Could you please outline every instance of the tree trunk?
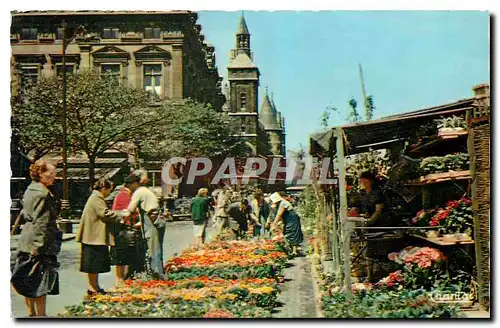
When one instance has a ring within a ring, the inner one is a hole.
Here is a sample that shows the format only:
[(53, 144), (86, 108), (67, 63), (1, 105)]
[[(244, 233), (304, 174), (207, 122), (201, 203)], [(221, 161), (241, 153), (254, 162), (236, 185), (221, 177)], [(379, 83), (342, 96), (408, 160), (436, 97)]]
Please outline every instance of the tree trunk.
[(89, 162), (89, 185), (91, 191), (95, 180), (95, 166), (96, 156), (88, 156)]

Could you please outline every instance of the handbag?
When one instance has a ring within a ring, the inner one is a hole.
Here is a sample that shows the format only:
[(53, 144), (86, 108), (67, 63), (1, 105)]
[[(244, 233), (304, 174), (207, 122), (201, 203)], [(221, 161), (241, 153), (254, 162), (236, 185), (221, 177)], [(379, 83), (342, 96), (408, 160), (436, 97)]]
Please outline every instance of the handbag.
[[(35, 298), (51, 292), (55, 283), (56, 283), (58, 276), (57, 271), (46, 265), (40, 256), (32, 256), (31, 254), (28, 256), (18, 256), (11, 278), (11, 284), (18, 294), (31, 298)], [(53, 270), (52, 274), (48, 273)]]
[(119, 231), (118, 232), (115, 237), (116, 240), (115, 240), (118, 247), (132, 247), (136, 245), (138, 234), (136, 229), (127, 225), (122, 224)]

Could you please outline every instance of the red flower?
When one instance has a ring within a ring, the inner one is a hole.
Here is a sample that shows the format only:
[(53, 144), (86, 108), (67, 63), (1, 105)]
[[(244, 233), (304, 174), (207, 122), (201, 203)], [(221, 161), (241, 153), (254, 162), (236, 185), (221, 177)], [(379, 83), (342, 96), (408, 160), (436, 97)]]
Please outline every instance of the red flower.
[(450, 201), (446, 203), (446, 206), (449, 207), (454, 208), (458, 208), (460, 205), (459, 201)]
[(352, 190), (353, 187), (349, 185), (346, 185), (346, 190), (348, 191)]

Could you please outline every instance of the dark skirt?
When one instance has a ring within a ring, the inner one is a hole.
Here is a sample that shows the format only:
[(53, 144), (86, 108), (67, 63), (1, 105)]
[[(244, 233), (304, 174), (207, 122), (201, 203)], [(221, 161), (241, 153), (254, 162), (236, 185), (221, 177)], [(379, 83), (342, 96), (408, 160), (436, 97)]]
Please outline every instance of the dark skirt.
[(36, 298), (47, 295), (59, 295), (59, 275), (58, 270), (60, 265), (57, 261), (57, 256), (42, 255), (34, 257), (27, 253), (19, 252), (16, 261), (11, 280), (12, 285), (16, 292), (25, 297), (30, 298)]
[(133, 262), (135, 257), (137, 257), (136, 251), (136, 247), (134, 246), (121, 247), (119, 246), (112, 246), (111, 248), (110, 246), (110, 251), (111, 265), (119, 265), (124, 266), (129, 265)]
[(286, 239), (291, 246), (299, 246), (303, 241), (303, 236), (301, 228), (300, 217), (293, 211), (287, 211), (284, 215), (284, 228), (283, 233)]
[(80, 271), (86, 273), (95, 273), (93, 274), (110, 272), (111, 260), (110, 261), (109, 247), (104, 245), (90, 245), (82, 243), (81, 248)]

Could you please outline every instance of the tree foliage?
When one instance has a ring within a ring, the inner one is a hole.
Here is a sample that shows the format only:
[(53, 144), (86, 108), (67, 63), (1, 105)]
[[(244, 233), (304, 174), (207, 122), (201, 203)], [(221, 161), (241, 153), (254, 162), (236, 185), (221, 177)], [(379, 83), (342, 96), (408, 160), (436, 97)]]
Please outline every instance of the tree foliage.
[[(166, 119), (165, 112), (159, 107), (150, 107), (149, 94), (142, 90), (121, 85), (110, 75), (101, 76), (92, 71), (83, 70), (76, 74), (72, 74), (67, 77), (67, 135), (71, 153), (85, 152), (89, 161), (89, 181), (94, 181), (95, 159), (119, 142), (129, 141), (145, 134), (151, 125), (160, 124)], [(14, 99), (13, 104), (12, 126), (15, 133), (19, 135), (21, 148), (29, 151), (33, 151), (39, 156), (62, 147), (63, 97), (63, 89), (62, 80), (58, 78), (44, 78), (36, 83), (30, 83), (23, 85), (20, 96)]]
[(358, 112), (357, 107), (357, 103), (355, 99), (353, 98), (349, 100), (348, 105), (349, 103), (348, 117), (348, 121), (351, 123), (356, 123), (361, 121), (361, 117)]
[(228, 116), (214, 110), (211, 106), (198, 103), (188, 100), (183, 100), (177, 102), (165, 104), (162, 108), (167, 118), (161, 125), (157, 124), (151, 126), (141, 138), (141, 154), (144, 158), (166, 160), (172, 157), (182, 156), (186, 158), (201, 157), (235, 156), (249, 152), (245, 142), (236, 136), (230, 124)]

